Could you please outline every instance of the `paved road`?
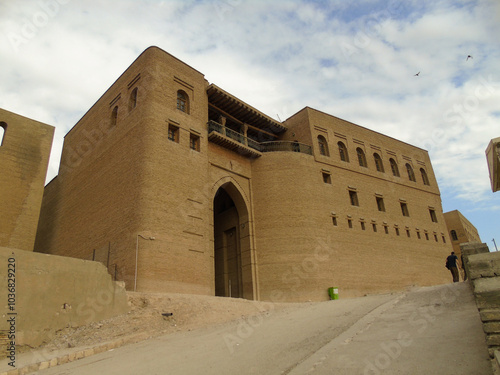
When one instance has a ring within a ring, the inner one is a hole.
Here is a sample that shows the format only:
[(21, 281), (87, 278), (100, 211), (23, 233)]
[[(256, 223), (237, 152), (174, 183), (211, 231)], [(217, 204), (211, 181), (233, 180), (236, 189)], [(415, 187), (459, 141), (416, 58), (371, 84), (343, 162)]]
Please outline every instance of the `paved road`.
[(184, 375), (199, 374), (267, 374), (313, 375), (336, 374), (408, 374), (473, 375), (492, 374), (478, 312), (467, 284), (455, 284), (421, 289), (406, 293), (315, 303), (303, 307), (276, 311), (231, 323), (188, 332), (172, 334), (123, 347), (43, 371), (39, 371), (38, 375), (137, 374), (180, 374)]

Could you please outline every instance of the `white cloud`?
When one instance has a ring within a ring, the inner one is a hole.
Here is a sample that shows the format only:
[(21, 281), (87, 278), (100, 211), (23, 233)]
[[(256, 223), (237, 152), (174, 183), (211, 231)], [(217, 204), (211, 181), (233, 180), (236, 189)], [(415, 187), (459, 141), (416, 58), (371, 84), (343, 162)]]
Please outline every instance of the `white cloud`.
[[(429, 150), (442, 192), (474, 202), (495, 200), (489, 191), (484, 153), (488, 140), (500, 134), (498, 102), (500, 98), (500, 49), (497, 40), (500, 30), (500, 5), (496, 0), (419, 2), (343, 1), (325, 2), (244, 0), (166, 1), (62, 1), (56, 10), (57, 0), (0, 3), (0, 51), (2, 58), (0, 107), (55, 125), (58, 129), (54, 149), (58, 150), (62, 144), (62, 136), (148, 45), (157, 45), (205, 74), (207, 79), (275, 118), (285, 119), (305, 106), (310, 106)], [(59, 151), (55, 151), (51, 163), (51, 172), (55, 173)], [(46, 23), (40, 12), (48, 14)], [(469, 53), (474, 58), (465, 61)]]

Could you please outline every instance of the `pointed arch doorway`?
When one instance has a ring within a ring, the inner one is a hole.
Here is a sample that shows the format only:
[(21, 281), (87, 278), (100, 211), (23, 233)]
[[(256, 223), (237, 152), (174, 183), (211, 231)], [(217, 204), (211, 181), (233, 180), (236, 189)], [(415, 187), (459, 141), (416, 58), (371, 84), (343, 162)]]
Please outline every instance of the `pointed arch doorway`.
[(213, 202), (214, 246), (214, 256), (215, 296), (239, 298), (254, 299), (254, 270), (251, 253), (248, 212), (247, 206), (241, 194), (232, 182), (228, 182), (219, 187), (215, 194)]

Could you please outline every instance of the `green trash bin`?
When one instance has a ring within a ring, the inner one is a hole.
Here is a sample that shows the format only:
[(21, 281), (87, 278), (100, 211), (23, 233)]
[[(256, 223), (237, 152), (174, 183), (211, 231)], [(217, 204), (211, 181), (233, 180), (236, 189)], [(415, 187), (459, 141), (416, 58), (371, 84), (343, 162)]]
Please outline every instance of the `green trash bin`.
[(335, 300), (339, 299), (339, 296), (338, 287), (330, 287), (328, 290), (329, 295), (331, 300)]

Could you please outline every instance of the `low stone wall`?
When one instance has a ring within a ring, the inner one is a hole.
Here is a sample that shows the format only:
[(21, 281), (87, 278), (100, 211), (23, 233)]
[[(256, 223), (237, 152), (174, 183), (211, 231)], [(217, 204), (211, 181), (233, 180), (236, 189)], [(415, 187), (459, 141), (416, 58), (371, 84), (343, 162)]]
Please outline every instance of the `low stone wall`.
[(464, 258), (467, 272), (470, 279), (482, 322), (490, 355), (493, 358), (499, 358), (500, 344), (500, 252), (484, 252), (485, 244), (477, 244), (472, 247), (482, 251), (476, 251), (476, 253), (467, 253), (470, 249), (465, 249), (466, 253)]
[(467, 276), (469, 273), (469, 268), (468, 257), (471, 255), (478, 254), (489, 253), (489, 249), (487, 245), (485, 243), (473, 242), (470, 242), (466, 243), (462, 243), (460, 244), (460, 248), (461, 254), (463, 259), (460, 261), (464, 260), (463, 261)]
[(51, 339), (55, 331), (68, 326), (75, 327), (129, 312), (125, 287), (113, 281), (102, 263), (0, 247), (0, 339), (2, 346), (1, 356), (5, 356), (4, 344), (14, 341), (16, 345), (25, 345), (36, 346)]

